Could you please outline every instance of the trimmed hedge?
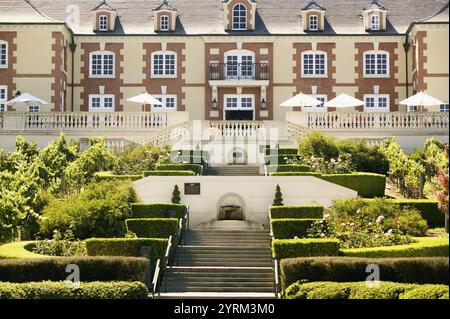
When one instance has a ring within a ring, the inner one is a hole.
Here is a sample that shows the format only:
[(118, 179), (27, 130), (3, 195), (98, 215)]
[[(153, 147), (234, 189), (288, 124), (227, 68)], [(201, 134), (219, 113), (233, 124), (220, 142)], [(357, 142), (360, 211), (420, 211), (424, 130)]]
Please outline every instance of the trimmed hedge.
[(275, 219), (271, 221), (271, 228), (273, 235), (275, 239), (291, 239), (296, 237), (303, 238), (307, 236), (308, 230), (317, 219)]
[(147, 171), (143, 172), (143, 173), (145, 177), (154, 176), (196, 176), (196, 175), (193, 171), (189, 170), (169, 170), (165, 171)]
[(442, 285), (423, 285), (387, 282), (378, 282), (379, 286), (368, 286), (366, 282), (353, 282), (347, 283), (325, 282), (315, 282), (311, 283), (296, 283), (290, 286), (286, 291), (286, 298), (289, 299), (418, 299), (419, 296), (425, 299), (449, 299), (449, 294), (448, 286)]
[(162, 165), (157, 165), (156, 167), (156, 171), (192, 171), (197, 175), (202, 175), (203, 170), (203, 166), (199, 164), (166, 164)]
[(146, 238), (167, 238), (170, 236), (177, 236), (179, 224), (179, 220), (176, 218), (137, 218), (135, 219), (127, 219), (126, 222), (127, 231), (136, 234), (137, 237)]
[(321, 256), (337, 256), (339, 253), (339, 246), (340, 248), (339, 240), (335, 239), (289, 239), (279, 240), (273, 240), (272, 249), (277, 259), (293, 258), (298, 257)]
[(267, 165), (266, 168), (267, 174), (268, 174), (276, 172), (311, 172), (313, 168), (309, 165), (303, 165), (287, 164), (285, 165)]
[(103, 181), (109, 181), (128, 180), (135, 181), (143, 178), (143, 175), (115, 175), (111, 172), (98, 172), (94, 174), (94, 180), (98, 182)]
[(363, 248), (346, 249), (342, 251), (343, 255), (349, 257), (361, 257), (384, 258), (419, 257), (449, 257), (449, 238), (423, 237), (420, 238), (415, 238), (416, 242), (409, 244), (383, 247)]
[(132, 213), (132, 218), (168, 218), (173, 216), (169, 216), (171, 212), (175, 213), (175, 218), (179, 219), (184, 217), (188, 208), (184, 205), (176, 204), (156, 204), (140, 203), (136, 203), (131, 205)]
[(310, 282), (315, 281), (350, 282), (365, 281), (368, 275), (366, 268), (368, 265), (375, 264), (379, 266), (382, 280), (403, 283), (430, 284), (449, 284), (449, 262), (448, 258), (442, 257), (420, 258), (384, 258), (378, 259), (360, 258), (338, 257), (316, 257), (312, 258), (295, 258), (282, 260), (280, 264), (280, 269), (282, 286), (286, 287), (298, 281)]
[(66, 279), (68, 275), (66, 271), (67, 265), (72, 264), (78, 265), (80, 269), (81, 281), (85, 282), (102, 281), (143, 281), (148, 267), (148, 262), (145, 258), (123, 257), (70, 257), (66, 258), (23, 259), (5, 260), (0, 261), (0, 282), (13, 282), (18, 283), (38, 281), (61, 281)]
[(445, 217), (443, 213), (439, 210), (437, 201), (431, 200), (418, 199), (414, 200), (414, 199), (410, 200), (406, 199), (395, 199), (394, 202), (400, 204), (400, 206), (408, 206), (412, 207), (416, 209), (421, 213), (422, 217), (426, 220), (429, 227), (434, 228), (445, 227)]
[(300, 206), (272, 206), (270, 209), (270, 218), (273, 219), (284, 219), (282, 218), (299, 219), (307, 218), (319, 219), (323, 218), (324, 207), (320, 205), (302, 205)]
[(352, 174), (337, 174), (323, 175), (319, 178), (321, 178), (332, 183), (334, 183), (353, 190), (357, 191), (359, 196), (369, 198), (380, 197), (384, 197), (385, 193), (386, 181), (386, 176), (378, 174), (368, 173), (354, 173)]
[(275, 155), (298, 155), (298, 149), (290, 148), (285, 148), (273, 149), (267, 148), (265, 151), (265, 155), (267, 155), (267, 156), (272, 154)]
[(302, 157), (298, 155), (280, 154), (278, 155), (269, 155), (265, 156), (265, 164), (268, 165), (284, 165), (288, 164), (288, 160), (300, 160), (301, 158)]
[(319, 178), (321, 178), (322, 174), (317, 172), (272, 172), (274, 173), (270, 173), (269, 176), (311, 176)]
[(102, 282), (80, 283), (80, 288), (73, 288), (65, 282), (50, 282), (13, 283), (0, 283), (0, 299), (148, 299), (148, 290), (144, 284), (140, 282)]
[(148, 246), (152, 248), (152, 270), (156, 266), (157, 259), (161, 259), (164, 255), (168, 244), (168, 239), (142, 238), (119, 238), (115, 239), (101, 238), (92, 238), (85, 241), (88, 256), (113, 256), (136, 257), (140, 257), (141, 253), (140, 251), (142, 246)]

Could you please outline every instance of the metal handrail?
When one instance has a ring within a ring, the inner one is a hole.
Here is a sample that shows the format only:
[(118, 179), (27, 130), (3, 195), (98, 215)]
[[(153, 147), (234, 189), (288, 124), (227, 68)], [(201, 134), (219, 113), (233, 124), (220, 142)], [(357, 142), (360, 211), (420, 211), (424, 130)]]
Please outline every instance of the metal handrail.
[[(272, 247), (272, 260), (274, 271), (274, 289), (275, 295), (277, 298), (279, 297), (280, 289), (279, 270), (278, 261), (274, 253)], [(273, 246), (274, 236), (272, 231), (271, 229), (270, 236), (271, 247)]]
[(157, 289), (160, 273), (160, 265), (161, 261), (162, 260), (158, 259), (156, 264), (155, 271), (152, 282), (152, 297), (154, 298), (157, 291)]
[(268, 63), (211, 63), (209, 76), (210, 80), (269, 80), (269, 70)]

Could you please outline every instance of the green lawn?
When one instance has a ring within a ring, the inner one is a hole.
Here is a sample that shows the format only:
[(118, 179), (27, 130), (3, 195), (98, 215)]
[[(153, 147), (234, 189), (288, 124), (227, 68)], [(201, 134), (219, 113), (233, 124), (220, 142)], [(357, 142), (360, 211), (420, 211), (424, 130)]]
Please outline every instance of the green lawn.
[(2, 245), (0, 245), (0, 259), (7, 259), (30, 258), (44, 258), (49, 256), (42, 255), (36, 254), (27, 249), (35, 242), (31, 241), (24, 241), (22, 242), (14, 242)]

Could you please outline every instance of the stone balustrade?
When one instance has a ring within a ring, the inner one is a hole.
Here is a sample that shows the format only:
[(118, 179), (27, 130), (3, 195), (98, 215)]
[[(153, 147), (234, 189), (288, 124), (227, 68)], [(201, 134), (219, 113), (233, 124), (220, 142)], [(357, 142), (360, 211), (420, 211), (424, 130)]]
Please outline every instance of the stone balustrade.
[(250, 138), (248, 137), (257, 138), (261, 134), (261, 130), (263, 127), (263, 123), (256, 121), (210, 121), (210, 130), (212, 137), (237, 138)]

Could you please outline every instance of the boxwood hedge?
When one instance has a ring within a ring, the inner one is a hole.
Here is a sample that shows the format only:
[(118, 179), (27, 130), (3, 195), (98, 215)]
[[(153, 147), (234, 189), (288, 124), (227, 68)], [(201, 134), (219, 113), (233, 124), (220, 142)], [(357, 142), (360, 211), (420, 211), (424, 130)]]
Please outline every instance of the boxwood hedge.
[(147, 171), (143, 172), (143, 173), (145, 177), (154, 176), (196, 176), (196, 175), (193, 171), (189, 170), (162, 170), (158, 171)]
[(322, 175), (321, 173), (315, 172), (273, 172), (268, 174), (270, 175), (268, 176), (312, 176), (320, 178)]
[(368, 173), (354, 173), (352, 174), (335, 174), (323, 175), (319, 178), (321, 178), (332, 183), (337, 184), (350, 189), (357, 191), (359, 196), (369, 198), (380, 197), (384, 197), (385, 192), (386, 180), (386, 176), (378, 174)]
[(186, 215), (187, 208), (185, 205), (177, 204), (159, 204), (139, 203), (135, 203), (131, 205), (132, 213), (132, 218), (168, 218), (173, 217), (178, 218), (182, 218)]
[(267, 148), (265, 151), (265, 155), (298, 155), (298, 149), (292, 148), (281, 148), (275, 149)]
[(320, 205), (301, 205), (297, 206), (272, 206), (270, 209), (270, 219), (289, 218), (293, 218), (297, 219), (308, 218), (320, 219), (323, 217), (324, 207)]
[(92, 282), (88, 283), (82, 282), (78, 288), (72, 287), (65, 282), (48, 282), (12, 283), (0, 282), (0, 299), (144, 299), (148, 298), (148, 291), (145, 285), (140, 282)]
[(308, 233), (308, 229), (310, 229), (313, 222), (318, 219), (272, 219), (271, 222), (271, 228), (273, 235), (275, 239), (291, 239), (296, 237), (298, 238), (302, 238), (306, 237)]
[(0, 282), (14, 282), (18, 283), (38, 281), (60, 281), (65, 280), (68, 274), (66, 270), (67, 265), (72, 264), (78, 265), (80, 269), (81, 281), (85, 282), (100, 281), (143, 281), (148, 267), (148, 262), (146, 258), (126, 257), (68, 257), (66, 258), (21, 259), (0, 260)]
[(276, 172), (311, 172), (313, 168), (309, 165), (303, 165), (287, 164), (285, 165), (267, 165), (266, 168), (267, 174), (268, 174)]
[(421, 213), (422, 217), (426, 220), (429, 227), (432, 228), (445, 227), (445, 217), (443, 213), (439, 210), (438, 206), (438, 202), (434, 200), (418, 199), (410, 199), (412, 200), (404, 199), (395, 199), (394, 202), (399, 204), (402, 206), (408, 206), (412, 207), (416, 209)]
[(282, 260), (280, 264), (280, 269), (282, 286), (286, 287), (298, 281), (306, 281), (310, 282), (315, 281), (350, 282), (365, 281), (368, 275), (366, 268), (368, 265), (375, 264), (380, 268), (381, 280), (405, 283), (430, 284), (449, 284), (449, 262), (448, 258), (442, 257), (416, 258), (382, 258), (378, 259), (362, 258), (336, 257), (311, 257), (307, 258), (295, 258)]
[(337, 256), (339, 253), (339, 240), (335, 239), (311, 239), (294, 239), (274, 240), (272, 244), (272, 248), (276, 258), (278, 259), (293, 258), (298, 257), (321, 256)]
[(370, 286), (365, 282), (352, 282), (348, 283), (326, 282), (315, 282), (311, 283), (296, 283), (290, 286), (286, 291), (286, 298), (289, 299), (416, 299), (421, 296), (424, 299), (449, 299), (448, 285), (423, 285), (399, 283), (387, 282), (378, 282), (380, 286)]
[(166, 164), (162, 165), (157, 165), (156, 168), (157, 171), (192, 171), (197, 175), (202, 175), (203, 170), (203, 166), (199, 164)]
[(298, 155), (286, 154), (280, 154), (276, 155), (269, 155), (265, 156), (265, 164), (268, 165), (283, 165), (288, 164), (289, 160), (299, 160), (302, 158)]
[(111, 172), (98, 172), (94, 174), (94, 180), (98, 182), (103, 181), (109, 181), (128, 180), (135, 181), (143, 178), (143, 174), (137, 175), (116, 175)]
[(137, 218), (135, 219), (127, 219), (126, 222), (127, 231), (136, 234), (137, 237), (148, 238), (167, 238), (171, 236), (175, 237), (178, 233), (179, 221), (177, 218)]

